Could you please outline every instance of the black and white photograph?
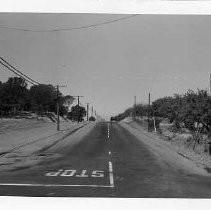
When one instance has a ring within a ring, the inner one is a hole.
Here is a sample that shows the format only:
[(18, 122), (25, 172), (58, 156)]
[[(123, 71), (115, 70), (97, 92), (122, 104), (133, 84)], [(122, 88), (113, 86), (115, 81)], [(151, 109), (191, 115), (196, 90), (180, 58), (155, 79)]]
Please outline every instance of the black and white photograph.
[(144, 15), (78, 14), (40, 14), (9, 13), (0, 15), (0, 56), (1, 72), (0, 97), (0, 195), (35, 196), (91, 197), (187, 198), (211, 198), (211, 146), (210, 142), (211, 116), (211, 96), (210, 92), (211, 78), (210, 70), (211, 64), (211, 31), (210, 27), (211, 20), (210, 16)]
[(211, 199), (211, 194), (211, 26), (211, 15), (147, 14), (71, 13), (0, 12), (0, 196), (19, 197), (111, 198), (200, 199)]

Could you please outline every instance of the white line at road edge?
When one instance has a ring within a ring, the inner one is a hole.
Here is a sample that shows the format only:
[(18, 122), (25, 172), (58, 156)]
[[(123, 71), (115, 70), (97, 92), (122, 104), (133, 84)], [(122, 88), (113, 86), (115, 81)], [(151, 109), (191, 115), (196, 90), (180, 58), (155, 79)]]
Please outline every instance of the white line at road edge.
[(114, 182), (113, 173), (113, 169), (112, 162), (109, 161), (109, 171), (110, 185), (112, 187), (114, 187)]
[(105, 185), (69, 185), (53, 184), (37, 184), (21, 183), (22, 184), (16, 183), (0, 183), (0, 186), (24, 186), (28, 187), (26, 186), (37, 187), (100, 187), (105, 188), (103, 187), (110, 188), (115, 186), (107, 185), (109, 186)]

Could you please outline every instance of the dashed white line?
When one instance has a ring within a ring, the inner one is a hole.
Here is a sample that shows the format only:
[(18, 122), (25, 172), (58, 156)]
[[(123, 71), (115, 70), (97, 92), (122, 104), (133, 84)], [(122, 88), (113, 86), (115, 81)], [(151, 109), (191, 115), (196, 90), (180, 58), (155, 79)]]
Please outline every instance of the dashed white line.
[[(109, 161), (109, 173), (110, 187), (114, 187), (114, 181), (113, 170), (113, 166), (111, 161)], [(108, 125), (108, 139), (110, 135), (109, 132), (110, 132), (109, 129), (109, 122)], [(111, 151), (109, 151), (109, 156), (111, 156)]]
[(109, 124), (108, 122), (108, 126), (107, 130), (108, 134), (108, 139), (110, 137), (110, 133), (108, 132), (110, 132), (109, 128)]
[(109, 161), (109, 172), (110, 186), (113, 187), (114, 187), (114, 183), (113, 170), (112, 162)]

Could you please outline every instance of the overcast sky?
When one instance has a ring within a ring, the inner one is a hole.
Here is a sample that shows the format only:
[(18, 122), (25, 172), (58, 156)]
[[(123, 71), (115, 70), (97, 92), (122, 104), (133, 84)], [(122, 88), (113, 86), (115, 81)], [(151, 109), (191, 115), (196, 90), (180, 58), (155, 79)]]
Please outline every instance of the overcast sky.
[[(45, 83), (67, 85), (67, 88), (60, 89), (64, 94), (79, 95), (85, 96), (82, 100), (83, 103), (89, 102), (91, 106), (93, 105), (97, 112), (103, 116), (120, 113), (133, 104), (135, 94), (139, 103), (146, 103), (149, 91), (152, 95), (152, 100), (165, 96), (169, 96), (175, 93), (183, 93), (189, 89), (208, 88), (209, 80), (209, 74), (211, 70), (211, 17), (207, 16), (163, 15), (139, 15), (128, 19), (87, 29), (52, 32), (29, 32), (0, 28), (0, 54), (20, 70), (35, 80), (41, 83)], [(0, 26), (5, 26), (30, 29), (35, 30), (48, 30), (60, 28), (67, 28), (78, 27), (107, 21), (123, 17), (124, 15), (78, 14), (0, 14)], [(14, 75), (1, 66), (0, 81), (6, 81), (8, 77)]]

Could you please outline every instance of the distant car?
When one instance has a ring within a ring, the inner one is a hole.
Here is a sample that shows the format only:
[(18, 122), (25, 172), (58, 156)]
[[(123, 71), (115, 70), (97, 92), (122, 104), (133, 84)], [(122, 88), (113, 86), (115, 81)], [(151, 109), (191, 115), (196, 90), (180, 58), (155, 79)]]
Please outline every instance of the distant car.
[(90, 118), (89, 116), (89, 121), (95, 121), (96, 120), (95, 117), (91, 116)]
[(116, 121), (116, 120), (113, 116), (112, 118), (111, 116), (110, 121)]

